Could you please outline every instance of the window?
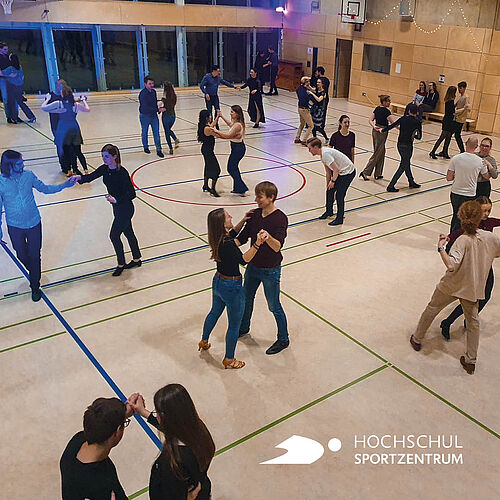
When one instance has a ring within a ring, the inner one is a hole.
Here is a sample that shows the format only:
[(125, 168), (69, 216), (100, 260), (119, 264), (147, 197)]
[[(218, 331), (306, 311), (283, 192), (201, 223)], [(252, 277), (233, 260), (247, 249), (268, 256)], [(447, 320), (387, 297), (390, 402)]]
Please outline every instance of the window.
[(136, 33), (129, 31), (102, 31), (102, 38), (107, 87), (110, 90), (118, 90), (125, 89), (140, 88), (139, 79)]
[(247, 52), (247, 32), (223, 32), (223, 65), (224, 71), (223, 75), (225, 80), (232, 82), (239, 82), (246, 81), (247, 77), (247, 64), (246, 60)]
[(247, 5), (247, 1), (245, 0), (215, 0), (216, 5), (236, 6), (245, 6)]
[(392, 52), (392, 48), (390, 47), (381, 46), (365, 44), (363, 52), (363, 60), (362, 69), (365, 71), (370, 71), (379, 73), (390, 74)]
[(22, 29), (6, 29), (1, 32), (0, 40), (8, 44), (9, 51), (17, 56), (25, 74), (24, 89), (26, 93), (44, 93), (48, 92), (49, 87), (44, 53), (41, 34), (40, 30)]
[(274, 0), (251, 0), (251, 7), (258, 8), (274, 9), (277, 5), (276, 1)]
[(193, 32), (187, 31), (186, 35), (187, 49), (188, 73), (188, 85), (192, 86), (199, 85), (204, 75), (209, 71), (214, 59), (214, 37), (216, 41), (217, 34), (212, 31), (200, 32)]
[(147, 31), (147, 43), (148, 57), (149, 73), (155, 80), (155, 85), (158, 86), (162, 83), (167, 81), (171, 82), (174, 86), (178, 86), (177, 53), (176, 36), (175, 31)]
[(59, 77), (65, 80), (74, 91), (78, 91), (97, 90), (96, 76), (91, 31), (58, 30), (53, 30), (59, 73)]

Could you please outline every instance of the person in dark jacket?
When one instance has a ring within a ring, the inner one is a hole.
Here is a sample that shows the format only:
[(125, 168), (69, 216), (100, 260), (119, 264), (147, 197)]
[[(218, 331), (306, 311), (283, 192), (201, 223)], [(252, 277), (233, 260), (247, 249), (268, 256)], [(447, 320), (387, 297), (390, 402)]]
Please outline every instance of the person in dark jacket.
[(162, 150), (159, 132), (159, 122), (158, 115), (159, 111), (154, 79), (147, 75), (144, 79), (145, 86), (139, 94), (139, 116), (141, 127), (141, 136), (144, 152), (148, 154), (151, 152), (149, 148), (148, 137), (148, 132), (150, 125), (152, 129), (157, 155), (161, 158), (165, 157)]
[[(117, 256), (117, 266), (112, 276), (120, 276), (124, 270), (142, 266), (140, 249), (132, 225), (132, 218), (134, 214), (133, 200), (136, 196), (135, 190), (127, 171), (121, 164), (120, 150), (112, 144), (106, 144), (101, 151), (104, 163), (90, 174), (81, 176), (80, 184), (91, 182), (101, 176), (108, 192), (106, 199), (113, 207), (114, 218), (110, 233), (110, 238)], [(127, 239), (132, 252), (133, 260), (126, 264), (123, 246), (121, 239), (122, 232)]]
[(445, 113), (442, 122), (442, 132), (429, 155), (432, 159), (437, 159), (436, 151), (442, 142), (445, 141), (443, 148), (439, 156), (450, 160), (450, 158), (448, 150), (454, 128), (453, 123), (455, 111), (455, 104), (454, 100), (456, 95), (457, 90), (457, 86), (449, 86), (444, 99), (445, 105)]
[(258, 72), (254, 69), (250, 69), (250, 77), (246, 80), (245, 84), (237, 88), (239, 90), (249, 87), (249, 99), (247, 111), (250, 117), (250, 119), (254, 124), (254, 128), (258, 128), (260, 123), (260, 122), (265, 123), (265, 117), (262, 99), (262, 84), (258, 77)]
[(211, 496), (211, 483), (207, 473), (215, 452), (215, 444), (209, 431), (199, 416), (192, 400), (186, 389), (181, 384), (168, 384), (157, 391), (154, 397), (155, 412), (148, 411), (141, 395), (133, 405), (134, 410), (160, 431), (163, 435), (163, 446), (160, 454), (156, 459), (151, 469), (149, 488), (150, 500), (209, 500)]
[(263, 94), (263, 86), (269, 79), (269, 75), (270, 71), (268, 66), (264, 66), (267, 62), (267, 57), (265, 51), (259, 50), (256, 56), (255, 61), (254, 68), (257, 73), (257, 76), (260, 82), (261, 87), (260, 90)]

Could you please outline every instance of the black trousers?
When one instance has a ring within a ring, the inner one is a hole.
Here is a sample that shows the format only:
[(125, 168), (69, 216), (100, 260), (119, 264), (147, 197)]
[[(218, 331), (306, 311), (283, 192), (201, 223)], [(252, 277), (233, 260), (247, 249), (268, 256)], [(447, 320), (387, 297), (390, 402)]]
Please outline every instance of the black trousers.
[(18, 105), (29, 120), (35, 118), (35, 116), (31, 110), (23, 100), (23, 85), (13, 85), (7, 82), (7, 89), (8, 97), (7, 102), (9, 109), (10, 118), (14, 120), (18, 120)]
[(41, 222), (34, 227), (27, 229), (23, 229), (11, 226), (8, 226), (8, 232), (15, 251), (18, 258), (29, 272), (29, 276), (30, 286), (32, 290), (37, 290), (40, 288), (41, 268), (41, 253), (42, 239)]
[(487, 181), (482, 181), (477, 183), (476, 194), (476, 198), (481, 197), (479, 196), (484, 196), (489, 198), (491, 193), (491, 183), (488, 179)]
[(460, 123), (455, 121), (453, 123), (454, 132), (453, 132), (457, 145), (458, 146), (461, 153), (465, 152), (465, 149), (463, 141), (461, 135), (461, 133), (464, 123)]
[(476, 198), (473, 195), (472, 197), (459, 195), (452, 192), (451, 191), (450, 198), (453, 210), (453, 215), (451, 223), (450, 232), (456, 231), (456, 230), (460, 229), (460, 221), (458, 217), (458, 212), (460, 207), (464, 202), (468, 201), (472, 201)]
[(449, 156), (449, 152), (448, 152), (452, 134), (451, 132), (444, 130), (442, 130), (440, 136), (434, 145), (431, 152), (433, 154), (435, 154), (440, 144), (444, 141), (442, 152), (445, 156)]
[(271, 66), (270, 73), (270, 88), (269, 93), (276, 92), (277, 94), (276, 79), (278, 72), (278, 67), (276, 66)]
[(348, 188), (356, 174), (355, 169), (352, 173), (344, 175), (339, 175), (336, 180), (333, 189), (326, 189), (326, 211), (329, 213), (333, 213), (333, 203), (336, 198), (337, 210), (336, 221), (344, 221), (345, 203), (345, 199)]
[(113, 204), (114, 219), (111, 227), (110, 238), (117, 256), (117, 262), (119, 266), (125, 265), (125, 258), (123, 245), (121, 239), (121, 234), (124, 234), (128, 241), (134, 259), (139, 259), (141, 255), (137, 239), (134, 233), (132, 225), (132, 218), (134, 214), (134, 206), (131, 201), (119, 204)]
[[(491, 267), (486, 281), (485, 292), (485, 298), (479, 300), (478, 309), (478, 313), (483, 309), (490, 299), (492, 291), (494, 284), (494, 275), (493, 270)], [(459, 318), (463, 313), (462, 305), (458, 305), (443, 322), (451, 326), (455, 320)]]
[(414, 183), (414, 180), (411, 169), (411, 159), (413, 152), (413, 144), (408, 144), (398, 143), (397, 146), (400, 156), (400, 165), (398, 169), (395, 173), (389, 184), (390, 187), (394, 187), (396, 183), (403, 173), (405, 173), (410, 184)]

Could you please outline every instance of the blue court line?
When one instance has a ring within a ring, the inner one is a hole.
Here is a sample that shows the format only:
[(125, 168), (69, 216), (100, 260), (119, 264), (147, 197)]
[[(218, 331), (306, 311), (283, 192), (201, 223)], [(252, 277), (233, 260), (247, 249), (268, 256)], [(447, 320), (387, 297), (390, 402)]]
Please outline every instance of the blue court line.
[[(46, 304), (72, 338), (105, 380), (121, 401), (125, 402), (127, 398), (110, 376), (91, 352), (77, 334), (42, 290), (42, 297)], [(140, 415), (133, 415), (140, 425), (156, 446), (161, 450), (163, 445), (160, 440), (146, 422)], [(28, 280), (29, 278), (28, 274), (23, 266), (4, 243), (1, 244), (7, 254)]]

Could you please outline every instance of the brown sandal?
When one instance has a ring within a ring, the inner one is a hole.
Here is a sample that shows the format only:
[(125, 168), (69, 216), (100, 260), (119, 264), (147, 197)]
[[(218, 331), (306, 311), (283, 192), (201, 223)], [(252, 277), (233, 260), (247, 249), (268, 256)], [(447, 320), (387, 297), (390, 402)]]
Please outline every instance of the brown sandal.
[(198, 351), (204, 350), (208, 350), (211, 346), (211, 344), (207, 341), (209, 340), (203, 340), (202, 338), (198, 344)]
[(231, 359), (225, 358), (224, 358), (222, 362), (223, 365), (225, 369), (239, 369), (245, 366), (245, 362), (237, 360), (236, 358)]

